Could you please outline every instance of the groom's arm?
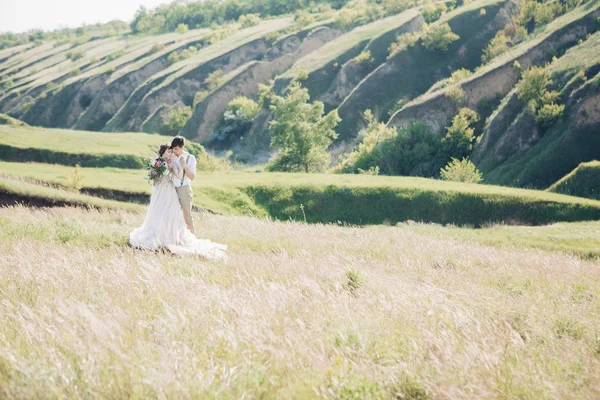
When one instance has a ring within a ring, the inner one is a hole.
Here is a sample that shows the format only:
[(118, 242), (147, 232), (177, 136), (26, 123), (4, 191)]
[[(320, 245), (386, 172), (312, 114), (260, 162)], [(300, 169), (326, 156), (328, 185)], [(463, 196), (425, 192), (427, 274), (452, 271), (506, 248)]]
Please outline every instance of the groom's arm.
[(190, 157), (190, 161), (189, 165), (184, 162), (182, 164), (184, 168), (184, 171), (186, 175), (190, 180), (194, 180), (196, 175), (196, 161), (195, 157)]

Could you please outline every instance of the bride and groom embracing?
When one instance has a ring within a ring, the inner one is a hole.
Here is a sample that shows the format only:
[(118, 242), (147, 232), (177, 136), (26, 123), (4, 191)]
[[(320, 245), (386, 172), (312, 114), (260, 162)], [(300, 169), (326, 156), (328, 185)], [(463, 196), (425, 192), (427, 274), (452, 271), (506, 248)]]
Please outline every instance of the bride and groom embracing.
[(165, 248), (175, 254), (185, 255), (190, 254), (197, 255), (209, 259), (226, 259), (227, 245), (215, 243), (207, 239), (200, 239), (195, 236), (194, 224), (192, 217), (192, 203), (193, 193), (190, 185), (196, 174), (196, 160), (194, 156), (185, 151), (185, 138), (177, 135), (170, 144), (166, 143), (160, 146), (158, 150), (158, 157), (151, 160), (151, 165), (158, 168), (159, 173), (151, 168), (151, 180), (153, 188), (147, 214), (143, 224), (130, 233), (130, 244), (135, 247), (150, 250)]

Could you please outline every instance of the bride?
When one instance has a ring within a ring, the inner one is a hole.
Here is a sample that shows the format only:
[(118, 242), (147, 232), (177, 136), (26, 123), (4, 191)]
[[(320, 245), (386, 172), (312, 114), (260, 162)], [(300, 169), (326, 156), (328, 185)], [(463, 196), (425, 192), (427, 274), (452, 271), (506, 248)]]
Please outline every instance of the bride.
[(135, 247), (143, 249), (154, 250), (161, 248), (166, 248), (174, 254), (185, 255), (191, 254), (198, 255), (207, 259), (212, 259), (226, 260), (227, 245), (215, 243), (207, 239), (199, 239), (187, 229), (176, 190), (172, 183), (172, 179), (181, 179), (184, 172), (180, 165), (172, 161), (175, 157), (169, 144), (164, 144), (159, 147), (158, 155), (167, 161), (169, 173), (160, 178), (153, 187), (150, 203), (144, 223), (130, 233), (130, 244)]

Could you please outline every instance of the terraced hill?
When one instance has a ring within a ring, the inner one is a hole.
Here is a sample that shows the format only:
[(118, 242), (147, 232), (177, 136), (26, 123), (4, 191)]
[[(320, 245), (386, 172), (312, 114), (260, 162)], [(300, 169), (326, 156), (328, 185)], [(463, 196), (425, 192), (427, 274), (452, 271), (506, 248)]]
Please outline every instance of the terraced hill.
[[(181, 33), (111, 36), (74, 44), (52, 41), (0, 49), (0, 113), (34, 126), (109, 132), (142, 132), (166, 135), (182, 134), (206, 146), (209, 151), (218, 151), (244, 162), (263, 163), (271, 157), (269, 122), (273, 117), (267, 103), (261, 103), (257, 115), (234, 129), (227, 125), (225, 116), (231, 101), (242, 96), (258, 101), (261, 85), (270, 85), (273, 94), (285, 95), (290, 84), (300, 81), (313, 100), (323, 101), (326, 112), (336, 109), (341, 119), (334, 144), (330, 148), (333, 166), (360, 143), (365, 126), (363, 114), (367, 109), (388, 126), (400, 130), (421, 122), (428, 132), (442, 138), (459, 110), (466, 107), (478, 112), (480, 122), (475, 128), (478, 139), (470, 155), (488, 183), (539, 188), (546, 188), (581, 163), (600, 158), (597, 134), (598, 74), (600, 70), (598, 38), (600, 7), (598, 0), (553, 4), (504, 0), (479, 0), (465, 3), (416, 1), (409, 3), (354, 1), (339, 9), (310, 7), (293, 15), (279, 15), (246, 23), (243, 19)], [(552, 90), (559, 93), (557, 108), (564, 107), (561, 116), (541, 125), (520, 99), (517, 86), (525, 71), (548, 63), (552, 76)], [(426, 171), (418, 165), (402, 174), (436, 176), (440, 166), (451, 160), (447, 153)], [(509, 45), (505, 35), (519, 36)], [(440, 47), (432, 41), (450, 40)]]

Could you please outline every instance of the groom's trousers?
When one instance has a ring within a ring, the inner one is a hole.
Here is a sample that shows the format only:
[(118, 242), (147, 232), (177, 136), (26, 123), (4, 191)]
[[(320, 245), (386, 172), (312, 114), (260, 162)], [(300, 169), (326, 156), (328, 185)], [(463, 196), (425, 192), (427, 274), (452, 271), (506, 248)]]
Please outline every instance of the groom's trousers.
[(177, 194), (182, 208), (184, 219), (188, 229), (195, 235), (195, 231), (192, 216), (192, 205), (193, 193), (190, 185), (186, 185), (184, 186), (176, 187)]

